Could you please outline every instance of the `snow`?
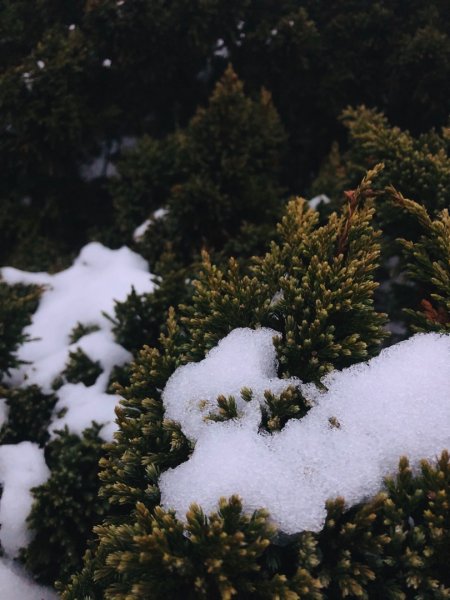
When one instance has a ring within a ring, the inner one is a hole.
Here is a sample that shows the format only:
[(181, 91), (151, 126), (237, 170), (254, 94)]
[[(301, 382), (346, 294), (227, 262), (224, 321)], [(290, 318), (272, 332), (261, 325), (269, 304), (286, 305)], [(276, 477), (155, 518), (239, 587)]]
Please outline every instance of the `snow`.
[(31, 91), (33, 86), (33, 78), (31, 73), (29, 72), (25, 72), (22, 74), (22, 78), (24, 82), (26, 87), (27, 87), (28, 91)]
[[(101, 434), (107, 440), (111, 439), (114, 428), (116, 396), (105, 393), (112, 369), (131, 361), (131, 355), (114, 341), (111, 323), (103, 313), (113, 314), (115, 300), (124, 301), (133, 286), (137, 293), (151, 292), (155, 287), (146, 260), (125, 247), (115, 250), (109, 249), (98, 243), (91, 243), (84, 247), (71, 267), (57, 274), (23, 272), (12, 268), (2, 268), (1, 273), (6, 282), (12, 284), (21, 282), (42, 285), (44, 289), (38, 308), (25, 332), (30, 338), (18, 349), (17, 357), (27, 363), (12, 371), (8, 382), (14, 386), (38, 384), (46, 394), (52, 392), (52, 384), (65, 368), (70, 353), (80, 349), (93, 361), (99, 361), (103, 370), (92, 387), (87, 388), (82, 384), (65, 384), (57, 391), (58, 400), (54, 412), (56, 416), (62, 408), (68, 409), (63, 417), (56, 419), (51, 428), (52, 432), (67, 425), (71, 431), (79, 433), (95, 419), (99, 424), (104, 424)], [(85, 325), (96, 325), (100, 330), (87, 334), (74, 343), (70, 343), (70, 334), (78, 323)]]
[[(55, 437), (55, 432), (67, 426), (70, 431), (80, 435), (94, 421), (103, 426), (99, 433), (105, 440), (110, 441), (116, 428), (114, 410), (119, 397), (105, 393), (112, 369), (132, 360), (131, 354), (114, 341), (111, 322), (104, 313), (113, 314), (115, 300), (123, 302), (133, 287), (137, 293), (151, 292), (155, 286), (146, 261), (126, 247), (113, 251), (97, 243), (91, 243), (84, 247), (71, 267), (54, 275), (46, 273), (30, 273), (7, 267), (0, 270), (1, 277), (8, 283), (36, 284), (42, 287), (40, 302), (30, 325), (23, 331), (29, 338), (18, 348), (17, 357), (26, 363), (11, 372), (5, 383), (15, 386), (38, 384), (46, 394), (52, 392), (52, 384), (65, 368), (71, 352), (82, 350), (92, 361), (100, 363), (102, 371), (93, 385), (64, 383), (56, 392), (58, 398), (49, 430), (51, 436)], [(44, 483), (50, 477), (42, 449), (32, 442), (23, 442), (17, 445), (0, 445), (0, 482), (2, 489), (0, 500), (0, 542), (7, 558), (0, 559), (0, 598), (7, 600), (56, 600), (54, 593), (35, 584), (10, 559), (17, 558), (20, 548), (28, 546), (30, 536), (26, 524), (33, 500), (30, 490)], [(76, 342), (71, 342), (71, 332), (79, 324), (86, 326), (95, 326), (98, 330), (83, 335)], [(7, 420), (8, 410), (6, 400), (0, 398), (0, 426)]]
[[(267, 328), (262, 328), (255, 331), (241, 328), (233, 331), (214, 348), (202, 362), (185, 365), (178, 369), (168, 381), (163, 394), (163, 399), (166, 411), (166, 418), (177, 421), (181, 424), (185, 434), (192, 439), (197, 439), (207, 427), (214, 426), (214, 422), (204, 421), (207, 415), (217, 409), (216, 399), (221, 394), (235, 397), (239, 411), (243, 415), (245, 422), (257, 428), (260, 420), (260, 405), (265, 390), (270, 390), (274, 393), (279, 393), (289, 385), (298, 383), (297, 379), (283, 380), (277, 378), (275, 352), (272, 339), (276, 332)], [(254, 398), (249, 403), (241, 399), (240, 392), (244, 386), (252, 389)]]
[(226, 58), (224, 59), (229, 58), (230, 54), (230, 52), (223, 39), (219, 38), (216, 42), (216, 44), (214, 50), (214, 55), (219, 57)]
[(321, 194), (314, 197), (308, 201), (308, 204), (311, 209), (316, 210), (320, 204), (328, 204), (332, 201), (330, 199), (327, 195), (323, 194)]
[(151, 224), (156, 221), (164, 218), (167, 214), (168, 210), (164, 208), (159, 208), (153, 212), (152, 216), (148, 219), (147, 219), (136, 228), (133, 233), (133, 238), (136, 242), (140, 241)]
[(3, 600), (57, 600), (58, 597), (56, 593), (47, 588), (37, 585), (26, 573), (19, 565), (7, 559), (0, 558), (0, 598)]
[(1, 428), (8, 418), (8, 406), (5, 398), (0, 398), (0, 428)]
[(105, 393), (96, 385), (87, 387), (83, 383), (71, 384), (70, 383), (61, 387), (58, 391), (58, 401), (55, 407), (55, 414), (64, 409), (67, 411), (62, 417), (55, 419), (50, 427), (50, 432), (53, 438), (56, 431), (61, 430), (67, 425), (71, 432), (81, 435), (84, 429), (90, 427), (93, 421), (100, 424), (104, 424), (99, 434), (105, 441), (112, 441), (114, 432), (117, 428), (115, 424), (115, 414), (114, 410), (117, 403), (117, 396)]
[[(450, 335), (420, 334), (387, 349), (370, 361), (331, 374), (322, 381), (328, 390), (322, 393), (316, 386), (297, 383), (314, 406), (303, 419), (291, 419), (282, 431), (271, 435), (258, 431), (261, 391), (266, 388), (279, 390), (294, 382), (276, 378), (275, 351), (270, 341), (275, 332), (268, 330), (237, 329), (231, 333), (200, 363), (180, 367), (168, 382), (163, 394), (167, 416), (180, 421), (183, 430), (195, 443), (195, 450), (188, 461), (162, 475), (160, 481), (163, 506), (174, 509), (182, 519), (191, 503), (196, 502), (207, 512), (216, 510), (218, 498), (238, 493), (243, 499), (247, 511), (263, 507), (268, 509), (276, 525), (287, 534), (308, 530), (319, 531), (324, 524), (326, 499), (342, 495), (350, 505), (365, 500), (378, 492), (383, 487), (383, 477), (395, 472), (400, 455), (407, 455), (414, 465), (422, 458), (434, 459), (444, 448), (450, 447)], [(256, 389), (256, 399), (246, 408), (241, 406), (240, 418), (223, 423), (203, 421), (217, 394), (236, 394), (244, 386)]]
[[(53, 275), (45, 273), (29, 273), (8, 267), (1, 269), (1, 275), (8, 284), (25, 283), (41, 285), (45, 287), (37, 310), (30, 325), (23, 331), (31, 338), (19, 348), (17, 355), (20, 360), (30, 362), (12, 371), (11, 383), (19, 385), (25, 381), (40, 384), (45, 392), (50, 392), (52, 382), (63, 368), (69, 351), (79, 346), (94, 360), (99, 360), (106, 366), (117, 360), (123, 364), (128, 356), (115, 345), (111, 332), (112, 324), (103, 313), (113, 314), (114, 300), (124, 301), (133, 286), (138, 293), (152, 292), (154, 286), (147, 262), (141, 257), (124, 246), (118, 250), (111, 250), (95, 242), (84, 247), (72, 267)], [(101, 331), (90, 334), (74, 345), (70, 345), (70, 333), (78, 323), (100, 326)]]
[(158, 220), (163, 218), (167, 215), (168, 211), (168, 210), (164, 208), (160, 208), (156, 210), (155, 210), (153, 214), (153, 220)]
[(148, 228), (151, 224), (152, 223), (152, 219), (147, 219), (142, 223), (134, 230), (133, 234), (133, 238), (135, 241), (139, 241), (144, 235)]
[(36, 444), (27, 441), (17, 444), (0, 446), (0, 479), (3, 489), (0, 501), (0, 542), (6, 554), (11, 558), (17, 557), (21, 547), (27, 546), (30, 540), (30, 535), (25, 525), (25, 521), (30, 511), (33, 500), (30, 489), (45, 482), (50, 474), (45, 462), (43, 450)]

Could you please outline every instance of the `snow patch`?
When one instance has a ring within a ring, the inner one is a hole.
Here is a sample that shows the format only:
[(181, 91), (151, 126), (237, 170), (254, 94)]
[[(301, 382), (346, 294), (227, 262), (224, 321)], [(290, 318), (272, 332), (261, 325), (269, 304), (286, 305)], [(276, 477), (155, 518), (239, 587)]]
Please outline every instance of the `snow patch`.
[[(1, 275), (8, 284), (24, 283), (41, 285), (45, 287), (37, 310), (32, 319), (32, 323), (24, 331), (30, 338), (17, 351), (18, 359), (29, 363), (11, 371), (10, 382), (15, 385), (38, 383), (47, 394), (51, 391), (51, 383), (64, 367), (69, 351), (79, 346), (94, 360), (99, 360), (105, 366), (117, 360), (123, 364), (127, 357), (114, 343), (111, 331), (112, 325), (103, 313), (113, 314), (115, 300), (124, 301), (133, 286), (138, 294), (152, 291), (155, 287), (148, 269), (148, 263), (141, 257), (124, 246), (118, 250), (111, 250), (96, 242), (85, 246), (71, 267), (59, 273), (52, 275), (45, 273), (29, 273), (8, 267), (1, 269)], [(92, 334), (74, 346), (70, 345), (70, 333), (78, 323), (96, 325), (103, 331)]]
[[(232, 395), (237, 402), (238, 412), (242, 414), (241, 426), (247, 426), (256, 432), (261, 418), (260, 404), (265, 390), (270, 390), (274, 393), (279, 393), (289, 385), (299, 383), (296, 379), (286, 380), (278, 379), (275, 351), (272, 341), (273, 337), (279, 335), (276, 331), (266, 328), (255, 330), (241, 328), (233, 331), (224, 339), (220, 341), (217, 347), (211, 350), (203, 361), (182, 366), (172, 376), (167, 383), (163, 395), (163, 400), (166, 410), (166, 417), (180, 423), (185, 434), (192, 439), (198, 439), (207, 428), (216, 424), (204, 418), (217, 409), (217, 397), (222, 394), (226, 396)], [(239, 395), (243, 387), (252, 388), (254, 398), (249, 402), (243, 400)]]
[(331, 202), (330, 198), (326, 195), (325, 194), (321, 194), (314, 197), (308, 201), (308, 206), (312, 209), (316, 211), (320, 204), (324, 204), (326, 205), (330, 203)]
[(258, 432), (257, 409), (243, 410), (239, 419), (222, 423), (204, 422), (203, 400), (210, 406), (219, 393), (237, 393), (241, 386), (253, 387), (259, 396), (262, 390), (275, 385), (278, 391), (290, 382), (277, 379), (271, 330), (240, 329), (232, 332), (200, 363), (180, 367), (168, 382), (163, 395), (168, 417), (179, 420), (185, 433), (195, 441), (195, 450), (188, 461), (164, 473), (160, 479), (163, 506), (175, 509), (179, 517), (183, 518), (191, 503), (196, 502), (207, 512), (216, 510), (219, 497), (238, 493), (242, 497), (247, 511), (263, 507), (268, 509), (274, 522), (285, 533), (291, 534), (304, 530), (319, 531), (325, 522), (325, 500), (341, 495), (352, 505), (376, 494), (382, 488), (384, 477), (395, 472), (400, 455), (407, 455), (414, 465), (422, 458), (434, 459), (444, 448), (450, 447), (450, 335), (420, 334), (387, 349), (370, 361), (329, 375), (323, 381), (328, 391), (322, 392), (313, 385), (301, 386), (303, 392), (314, 405), (304, 419), (291, 419), (282, 431), (272, 435)]
[(31, 537), (25, 522), (27, 517), (30, 512), (33, 500), (30, 490), (34, 487), (42, 484), (49, 478), (49, 471), (45, 462), (43, 450), (37, 444), (25, 441), (18, 444), (0, 446), (0, 479), (3, 489), (0, 501), (0, 540), (5, 553), (11, 558), (18, 557), (19, 549), (28, 545)]
[(145, 233), (152, 223), (156, 221), (164, 218), (167, 214), (168, 210), (164, 208), (159, 208), (153, 212), (152, 216), (148, 219), (147, 219), (134, 230), (133, 235), (133, 239), (137, 242), (141, 240)]
[(0, 402), (0, 428), (6, 423), (8, 419), (8, 415), (9, 411), (6, 399), (1, 397)]
[(134, 230), (133, 234), (133, 238), (135, 241), (139, 241), (144, 235), (147, 230), (151, 224), (152, 223), (152, 219), (147, 219), (142, 223)]
[(71, 384), (70, 383), (61, 387), (58, 391), (58, 401), (55, 407), (56, 414), (63, 410), (65, 411), (63, 416), (54, 420), (49, 430), (52, 437), (55, 437), (55, 432), (63, 429), (66, 425), (71, 432), (75, 433), (81, 436), (84, 429), (90, 427), (93, 421), (99, 424), (104, 424), (99, 434), (105, 441), (112, 441), (114, 432), (118, 429), (115, 423), (115, 414), (114, 410), (118, 400), (117, 396), (105, 393), (99, 389), (97, 385), (87, 387), (83, 383)]
[[(124, 301), (133, 286), (138, 294), (154, 291), (155, 286), (146, 261), (142, 257), (125, 247), (118, 250), (111, 250), (98, 243), (91, 243), (84, 247), (72, 267), (54, 275), (46, 273), (29, 273), (6, 267), (0, 271), (7, 284), (24, 283), (40, 285), (44, 287), (38, 308), (32, 319), (32, 323), (23, 331), (30, 338), (18, 349), (17, 358), (27, 363), (12, 371), (7, 381), (14, 386), (38, 384), (45, 393), (52, 393), (52, 384), (65, 368), (70, 353), (80, 349), (93, 361), (99, 361), (103, 370), (93, 386), (87, 387), (82, 384), (68, 384), (59, 389), (57, 393), (59, 399), (54, 412), (56, 416), (62, 408), (66, 409), (64, 416), (56, 419), (51, 428), (52, 432), (67, 425), (72, 432), (79, 433), (94, 420), (105, 425), (100, 433), (105, 439), (110, 440), (114, 429), (114, 407), (117, 402), (117, 396), (105, 393), (112, 369), (130, 361), (132, 355), (114, 341), (111, 322), (103, 313), (113, 314), (115, 300)], [(99, 331), (91, 332), (72, 344), (69, 336), (78, 323), (99, 327)]]
[(51, 590), (35, 583), (18, 564), (4, 558), (0, 558), (0, 597), (3, 600), (57, 600), (57, 594)]

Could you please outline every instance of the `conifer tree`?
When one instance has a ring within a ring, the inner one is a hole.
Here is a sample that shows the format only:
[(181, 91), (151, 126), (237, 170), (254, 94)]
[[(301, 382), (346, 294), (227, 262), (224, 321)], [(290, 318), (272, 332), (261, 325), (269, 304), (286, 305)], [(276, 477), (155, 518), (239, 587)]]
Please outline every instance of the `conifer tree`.
[[(179, 324), (171, 310), (166, 335), (161, 335), (160, 350), (144, 348), (133, 366), (130, 385), (120, 390), (124, 399), (117, 411), (119, 430), (102, 463), (100, 495), (108, 500), (112, 510), (103, 525), (95, 529), (99, 542), (97, 548), (86, 556), (85, 568), (71, 583), (63, 596), (67, 600), (82, 597), (119, 599), (169, 596), (180, 588), (186, 597), (277, 597), (295, 597), (294, 590), (307, 589), (313, 598), (320, 598), (320, 581), (301, 568), (289, 582), (282, 569), (273, 568), (270, 556), (277, 562), (277, 549), (267, 554), (273, 535), (263, 512), (248, 517), (241, 514), (241, 504), (234, 498), (222, 502), (219, 513), (206, 518), (198, 507), (192, 507), (187, 529), (170, 513), (157, 508), (160, 499), (158, 480), (160, 473), (185, 461), (193, 449), (177, 423), (165, 419), (161, 394), (167, 379), (180, 364), (202, 358), (208, 349), (235, 327), (274, 324), (282, 334), (277, 346), (281, 373), (299, 375), (306, 381), (317, 380), (335, 365), (350, 364), (376, 353), (384, 336), (382, 328), (384, 317), (374, 312), (372, 301), (374, 287), (373, 276), (378, 254), (377, 235), (370, 224), (373, 213), (371, 183), (379, 168), (367, 176), (356, 190), (348, 193), (348, 204), (341, 215), (333, 215), (325, 226), (317, 226), (317, 215), (300, 200), (292, 202), (280, 227), (280, 244), (274, 243), (269, 254), (254, 264), (252, 275), (241, 275), (237, 263), (232, 260), (226, 276), (205, 257), (205, 269), (196, 284), (193, 307), (183, 309), (184, 315)], [(308, 408), (300, 394), (288, 390), (279, 397), (268, 394), (263, 426), (272, 431), (281, 428), (289, 418), (303, 416)], [(232, 399), (219, 398), (220, 418), (233, 418)], [(343, 321), (351, 323), (351, 335)], [(242, 394), (251, 395), (251, 390), (243, 390)]]
[(290, 202), (278, 229), (279, 243), (274, 242), (270, 250), (263, 258), (256, 260), (249, 274), (240, 275), (239, 265), (233, 259), (226, 274), (205, 259), (191, 304), (182, 319), (188, 331), (188, 339), (194, 342), (187, 354), (197, 360), (235, 327), (268, 325), (283, 334), (276, 344), (282, 374), (288, 376), (296, 375), (305, 381), (317, 381), (332, 368), (341, 368), (375, 354), (386, 334), (382, 330), (384, 317), (373, 310), (373, 293), (377, 285), (373, 280), (380, 248), (377, 240), (380, 234), (371, 227), (374, 210), (371, 204), (374, 194), (371, 188), (373, 179), (382, 171), (379, 165), (374, 171), (369, 172), (357, 189), (346, 193), (347, 203), (340, 215), (332, 214), (326, 225), (318, 226), (319, 216), (301, 199)]
[(203, 104), (230, 60), (235, 65), (252, 95), (264, 87), (273, 93), (274, 103), (290, 136), (284, 179), (293, 193), (306, 190), (332, 140), (341, 135), (336, 118), (347, 105), (379, 106), (392, 122), (418, 133), (446, 124), (450, 76), (448, 12), (445, 3), (433, 0), (425, 7), (419, 2), (411, 2), (407, 14), (400, 2), (356, 3), (352, 0), (333, 3), (305, 0), (300, 7), (296, 1), (179, 0), (175, 2), (95, 0), (56, 4), (53, 0), (5, 0), (0, 7), (0, 35), (3, 41), (0, 62), (0, 152), (4, 177), (0, 185), (2, 238), (0, 248), (3, 260), (25, 268), (59, 267), (92, 236), (117, 243), (125, 242), (112, 219), (112, 202), (108, 182), (113, 156), (132, 140), (148, 135), (158, 140), (185, 126), (199, 105)]
[[(140, 153), (132, 152), (138, 158), (144, 155), (143, 167), (152, 181), (150, 194), (159, 196), (160, 205), (167, 209), (167, 215), (149, 226), (143, 237), (141, 248), (153, 265), (162, 254), (161, 239), (171, 241), (171, 249), (184, 264), (189, 264), (202, 248), (218, 253), (233, 240), (242, 238), (242, 228), (245, 223), (261, 225), (274, 223), (280, 211), (283, 192), (280, 182), (280, 167), (285, 134), (268, 92), (263, 91), (258, 102), (245, 95), (243, 85), (230, 65), (215, 88), (206, 108), (199, 108), (187, 127), (166, 143), (172, 147), (172, 165), (164, 169), (168, 174), (160, 174), (160, 163), (168, 160), (162, 146), (159, 159), (150, 171), (146, 168), (155, 150), (151, 144), (143, 145)], [(137, 186), (142, 185), (136, 162), (134, 180)], [(165, 187), (170, 190), (164, 199), (158, 189)], [(247, 255), (259, 248), (249, 247)], [(159, 208), (155, 205), (148, 208)]]
[(432, 218), (449, 205), (450, 173), (449, 138), (447, 128), (429, 131), (417, 136), (391, 125), (382, 113), (365, 107), (345, 109), (341, 118), (348, 131), (348, 149), (341, 154), (335, 144), (313, 187), (313, 193), (327, 193), (332, 200), (332, 206), (338, 204), (342, 191), (353, 185), (366, 170), (381, 160), (386, 166), (374, 185), (378, 193), (376, 220), (383, 232), (381, 268), (378, 276), (382, 286), (377, 294), (377, 307), (389, 313), (397, 339), (403, 339), (406, 332), (404, 308), (414, 309), (417, 297), (421, 292), (415, 279), (406, 281), (400, 261), (401, 248), (397, 240), (401, 237), (417, 243), (422, 232), (418, 221), (410, 211), (399, 211), (391, 201), (391, 193), (385, 189), (393, 185), (407, 197), (417, 198)]
[(10, 444), (19, 443), (23, 441), (31, 441), (43, 446), (49, 439), (48, 429), (52, 415), (52, 411), (57, 401), (55, 394), (44, 394), (37, 384), (25, 387), (5, 388), (0, 387), (0, 393), (5, 398), (8, 409), (8, 414), (7, 419), (0, 429), (0, 444)]
[[(117, 341), (132, 349), (139, 349), (144, 343), (155, 345), (168, 308), (188, 300), (191, 291), (186, 284), (192, 277), (202, 249), (206, 249), (218, 260), (234, 251), (243, 259), (266, 248), (283, 205), (283, 189), (280, 182), (280, 167), (285, 135), (269, 94), (263, 90), (257, 102), (245, 95), (243, 85), (230, 65), (213, 92), (207, 108), (200, 108), (185, 129), (162, 141), (145, 139), (118, 163), (119, 177), (111, 184), (123, 227), (133, 229), (146, 215), (152, 220), (137, 247), (152, 266), (152, 271), (161, 278), (159, 287), (154, 293), (138, 297), (132, 293), (125, 302), (116, 304), (114, 321)], [(162, 206), (168, 213), (160, 219), (151, 219), (151, 213)], [(136, 338), (136, 324), (140, 330)]]
[[(385, 167), (376, 184), (379, 189), (392, 184), (405, 195), (420, 197), (422, 205), (434, 212), (447, 206), (450, 200), (449, 193), (450, 178), (449, 135), (448, 129), (444, 127), (440, 131), (432, 130), (417, 136), (390, 124), (385, 115), (375, 110), (361, 106), (357, 108), (348, 108), (341, 114), (341, 119), (348, 132), (348, 148), (341, 156), (336, 145), (313, 187), (314, 192), (328, 194), (336, 200), (343, 190), (354, 185), (367, 170), (382, 161)], [(391, 233), (391, 229), (386, 230), (393, 220), (398, 228), (398, 211), (394, 211), (387, 203), (380, 208), (385, 233)]]

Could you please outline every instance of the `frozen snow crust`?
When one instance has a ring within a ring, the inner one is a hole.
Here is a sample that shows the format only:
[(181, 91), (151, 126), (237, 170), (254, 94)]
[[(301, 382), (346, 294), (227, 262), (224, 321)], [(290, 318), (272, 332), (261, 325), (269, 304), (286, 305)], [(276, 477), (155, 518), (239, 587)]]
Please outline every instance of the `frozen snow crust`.
[[(195, 450), (188, 461), (162, 475), (160, 481), (163, 506), (174, 509), (182, 520), (191, 503), (197, 503), (207, 512), (216, 510), (219, 497), (240, 494), (247, 512), (266, 507), (279, 529), (288, 534), (306, 530), (319, 531), (325, 522), (325, 500), (342, 495), (350, 505), (359, 502), (377, 493), (383, 485), (383, 477), (395, 472), (400, 456), (407, 455), (413, 465), (423, 458), (432, 460), (445, 448), (450, 448), (450, 335), (421, 334), (387, 349), (372, 360), (329, 375), (322, 381), (328, 391), (322, 392), (315, 386), (277, 378), (275, 350), (271, 340), (276, 332), (266, 329), (237, 329), (231, 333), (199, 363), (180, 367), (169, 380), (163, 394), (167, 417), (179, 421), (185, 434), (195, 442)], [(300, 385), (303, 393), (315, 405), (304, 418), (290, 420), (282, 431), (271, 435), (259, 431), (261, 394), (266, 388), (278, 393), (292, 384)], [(248, 405), (241, 399), (239, 418), (223, 423), (205, 421), (204, 417), (214, 408), (214, 402), (219, 394), (239, 396), (239, 390), (244, 386), (254, 389), (254, 398)]]

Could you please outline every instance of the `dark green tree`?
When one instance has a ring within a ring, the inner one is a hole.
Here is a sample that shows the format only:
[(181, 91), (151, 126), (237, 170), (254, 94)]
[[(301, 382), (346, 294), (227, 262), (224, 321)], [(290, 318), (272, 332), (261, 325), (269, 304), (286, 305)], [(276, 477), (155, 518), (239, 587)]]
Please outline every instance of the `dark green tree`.
[(237, 250), (242, 259), (264, 249), (273, 235), (276, 220), (282, 209), (283, 191), (280, 182), (280, 168), (284, 139), (283, 129), (269, 95), (263, 91), (256, 102), (244, 94), (243, 84), (229, 66), (211, 96), (208, 107), (200, 109), (185, 129), (160, 142), (145, 139), (118, 163), (119, 177), (113, 180), (112, 187), (117, 208), (124, 228), (129, 227), (129, 234), (139, 222), (157, 208), (165, 207), (167, 214), (162, 218), (152, 220), (136, 248), (150, 261), (152, 271), (160, 276), (159, 287), (154, 293), (139, 297), (133, 292), (125, 302), (116, 304), (114, 322), (117, 341), (134, 352), (144, 344), (156, 344), (168, 307), (187, 301), (192, 292), (189, 285), (202, 249), (207, 249), (217, 260)]
[[(257, 102), (245, 95), (243, 85), (230, 65), (215, 88), (207, 107), (199, 109), (186, 128), (177, 134), (172, 168), (176, 172), (170, 184), (170, 193), (161, 203), (167, 210), (167, 215), (151, 224), (144, 235), (141, 247), (153, 265), (162, 254), (161, 241), (170, 239), (170, 250), (185, 264), (189, 264), (203, 248), (213, 252), (226, 251), (235, 240), (242, 243), (247, 236), (246, 224), (258, 225), (273, 224), (280, 212), (283, 190), (280, 184), (280, 169), (284, 139), (283, 129), (268, 93), (263, 90)], [(250, 247), (246, 250), (249, 255), (259, 248)], [(161, 185), (156, 177), (154, 186), (156, 190)], [(265, 242), (257, 237), (256, 242)], [(252, 240), (245, 239), (249, 246)], [(264, 228), (263, 237), (268, 233)], [(142, 151), (149, 152), (145, 146)]]

